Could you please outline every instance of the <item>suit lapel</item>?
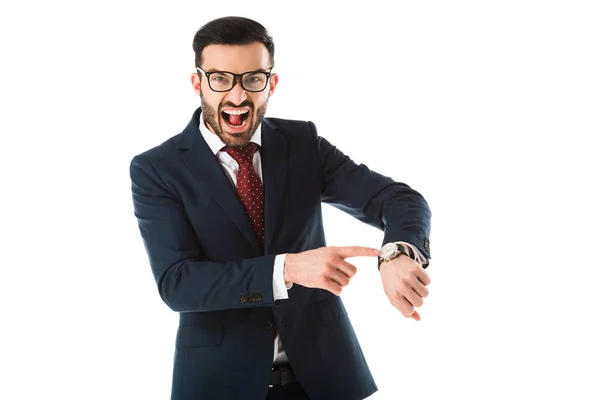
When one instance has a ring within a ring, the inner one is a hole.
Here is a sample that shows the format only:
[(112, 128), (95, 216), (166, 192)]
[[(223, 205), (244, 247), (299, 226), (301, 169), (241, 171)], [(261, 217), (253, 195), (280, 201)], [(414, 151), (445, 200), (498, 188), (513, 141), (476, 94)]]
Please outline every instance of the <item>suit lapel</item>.
[(179, 147), (186, 150), (179, 156), (192, 173), (208, 191), (255, 249), (261, 254), (263, 253), (257, 237), (253, 229), (235, 189), (213, 153), (202, 137), (198, 127), (200, 110), (197, 110), (192, 120), (182, 134)]
[(261, 139), (262, 143), (261, 150), (261, 158), (263, 175), (265, 207), (264, 213), (265, 217), (265, 253), (269, 254), (270, 250), (270, 246), (274, 238), (279, 213), (287, 175), (288, 165), (288, 147), (287, 140), (284, 135), (277, 131), (276, 125), (267, 119), (264, 119), (262, 125)]

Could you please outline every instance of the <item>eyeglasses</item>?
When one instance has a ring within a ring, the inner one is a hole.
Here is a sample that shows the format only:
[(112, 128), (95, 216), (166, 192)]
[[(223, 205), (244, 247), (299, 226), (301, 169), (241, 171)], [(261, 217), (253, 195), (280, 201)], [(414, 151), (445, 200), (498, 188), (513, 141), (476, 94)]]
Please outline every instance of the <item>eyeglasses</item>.
[(258, 71), (252, 71), (239, 74), (223, 71), (206, 72), (196, 66), (197, 71), (207, 77), (209, 87), (216, 92), (223, 92), (230, 91), (236, 84), (239, 78), (243, 89), (249, 92), (261, 92), (266, 88), (271, 72)]

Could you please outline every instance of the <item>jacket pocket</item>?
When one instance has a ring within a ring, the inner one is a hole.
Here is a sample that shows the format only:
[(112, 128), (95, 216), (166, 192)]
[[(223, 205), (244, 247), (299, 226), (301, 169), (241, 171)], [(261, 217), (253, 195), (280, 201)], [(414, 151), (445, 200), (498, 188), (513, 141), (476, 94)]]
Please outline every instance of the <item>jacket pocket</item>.
[(204, 324), (195, 324), (179, 326), (177, 333), (176, 344), (176, 348), (213, 346), (218, 346), (222, 344), (223, 336), (223, 323), (206, 323)]
[(331, 297), (320, 301), (316, 303), (316, 309), (317, 313), (322, 321), (325, 325), (329, 325), (337, 321), (347, 317), (347, 312), (344, 306), (341, 301), (338, 297)]

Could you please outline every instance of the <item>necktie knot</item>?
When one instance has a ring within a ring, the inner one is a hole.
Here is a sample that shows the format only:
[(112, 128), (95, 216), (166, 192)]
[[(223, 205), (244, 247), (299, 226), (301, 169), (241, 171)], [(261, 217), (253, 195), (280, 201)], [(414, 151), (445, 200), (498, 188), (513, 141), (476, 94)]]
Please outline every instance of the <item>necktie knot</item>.
[(250, 142), (246, 147), (240, 148), (225, 147), (224, 149), (240, 166), (243, 164), (251, 164), (252, 166), (253, 161), (253, 157), (256, 150), (258, 146), (256, 143)]

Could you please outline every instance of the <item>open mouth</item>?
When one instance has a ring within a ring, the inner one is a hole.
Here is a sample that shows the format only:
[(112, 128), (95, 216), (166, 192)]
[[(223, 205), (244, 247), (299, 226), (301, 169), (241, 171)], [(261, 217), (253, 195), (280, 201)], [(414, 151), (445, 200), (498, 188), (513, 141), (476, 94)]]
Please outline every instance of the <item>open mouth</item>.
[(221, 115), (226, 124), (231, 128), (238, 129), (244, 127), (250, 115), (249, 109), (229, 109), (221, 111)]

